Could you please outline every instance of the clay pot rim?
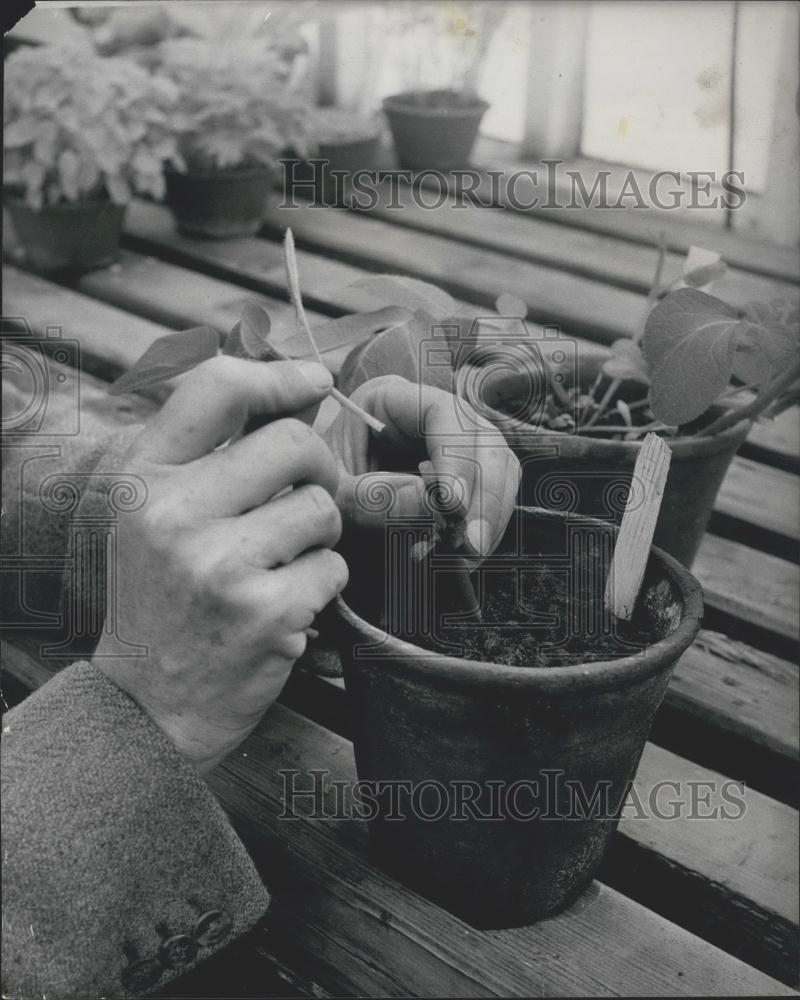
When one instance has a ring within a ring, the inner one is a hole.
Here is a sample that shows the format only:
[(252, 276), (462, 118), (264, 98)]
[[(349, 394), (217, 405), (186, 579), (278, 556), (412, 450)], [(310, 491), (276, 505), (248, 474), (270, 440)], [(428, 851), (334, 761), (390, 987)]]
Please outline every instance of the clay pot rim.
[[(531, 445), (538, 449), (542, 443), (554, 443), (558, 445), (560, 458), (569, 458), (590, 453), (605, 459), (626, 459), (633, 465), (643, 441), (621, 441), (592, 436), (548, 430), (537, 431), (536, 427), (495, 411), (500, 421), (494, 424), (504, 436), (511, 447), (522, 451), (532, 437)], [(676, 457), (700, 457), (721, 451), (735, 441), (740, 445), (749, 434), (754, 421), (745, 419), (719, 433), (711, 435), (696, 434), (673, 438), (665, 437), (664, 440)]]
[(411, 99), (414, 95), (425, 93), (445, 93), (460, 94), (461, 92), (445, 88), (432, 88), (428, 90), (408, 90), (383, 98), (382, 105), (385, 111), (389, 112), (393, 111), (416, 116), (430, 118), (464, 118), (468, 119), (483, 115), (490, 108), (490, 103), (475, 95), (471, 104), (466, 106), (440, 107), (435, 107), (419, 104)]
[(204, 170), (190, 168), (185, 171), (178, 170), (170, 164), (164, 164), (164, 174), (183, 178), (234, 181), (238, 179), (247, 180), (265, 177), (272, 178), (276, 172), (275, 168), (265, 166), (242, 168), (232, 168)]
[(66, 201), (44, 205), (40, 208), (34, 208), (27, 203), (24, 194), (19, 194), (4, 188), (2, 194), (2, 201), (12, 209), (17, 208), (26, 209), (32, 213), (41, 215), (50, 212), (76, 212), (108, 208), (115, 209), (120, 212), (124, 212), (127, 207), (127, 203), (123, 204), (113, 202), (108, 195), (90, 198), (85, 198), (74, 201)]
[[(675, 588), (684, 608), (680, 623), (675, 630), (638, 653), (610, 660), (555, 667), (516, 667), (484, 661), (463, 659), (433, 652), (392, 636), (358, 616), (339, 595), (336, 599), (336, 611), (347, 626), (370, 643), (382, 643), (381, 655), (364, 658), (373, 662), (393, 658), (392, 669), (423, 680), (471, 686), (531, 689), (543, 692), (596, 693), (603, 688), (620, 689), (658, 673), (666, 663), (675, 662), (694, 640), (700, 627), (703, 613), (702, 589), (696, 578), (675, 559), (660, 548), (652, 547), (651, 556)], [(580, 521), (617, 534), (618, 528), (593, 518), (522, 506), (514, 509), (518, 513), (539, 519)]]

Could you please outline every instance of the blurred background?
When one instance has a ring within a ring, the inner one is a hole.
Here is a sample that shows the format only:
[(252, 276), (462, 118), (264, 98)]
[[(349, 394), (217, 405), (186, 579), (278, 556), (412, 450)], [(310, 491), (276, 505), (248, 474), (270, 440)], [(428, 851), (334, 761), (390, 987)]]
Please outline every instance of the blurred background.
[(650, 3), (400, 2), (296, 2), (163, 3), (107, 7), (97, 4), (67, 9), (38, 8), (24, 18), (6, 40), (7, 49), (26, 39), (87, 44), (108, 55), (144, 49), (172, 36), (195, 35), (215, 40), (259, 40), (285, 62), (291, 87), (310, 101), (369, 116), (387, 95), (412, 88), (474, 88), (490, 105), (482, 121), (474, 160), (484, 166), (560, 156), (585, 168), (598, 162), (637, 168), (643, 177), (657, 170), (742, 172), (749, 199), (733, 220), (722, 213), (703, 213), (712, 224), (729, 225), (783, 244), (796, 245), (800, 237), (798, 198), (798, 5), (754, 0)]

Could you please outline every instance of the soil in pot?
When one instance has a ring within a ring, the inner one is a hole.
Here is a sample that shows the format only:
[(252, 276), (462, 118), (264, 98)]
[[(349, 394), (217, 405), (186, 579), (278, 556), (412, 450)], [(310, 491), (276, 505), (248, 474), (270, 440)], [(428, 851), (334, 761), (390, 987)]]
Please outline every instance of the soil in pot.
[(9, 210), (14, 230), (29, 262), (34, 268), (45, 271), (64, 270), (83, 272), (107, 266), (117, 261), (125, 208), (106, 199), (64, 203), (33, 210), (21, 197), (4, 192), (4, 202)]
[(166, 203), (172, 211), (179, 230), (189, 235), (218, 239), (254, 234), (260, 229), (266, 203), (274, 177), (274, 171), (261, 166), (227, 170), (192, 171), (182, 174), (169, 167), (165, 169), (166, 191)]
[[(448, 624), (446, 612), (435, 608), (433, 618), (437, 625), (434, 636), (416, 636), (417, 641), (425, 648), (476, 661), (486, 661), (524, 668), (546, 668), (594, 662), (629, 655), (650, 645), (658, 631), (648, 606), (640, 604), (632, 622), (616, 622), (608, 632), (597, 629), (595, 624), (606, 618), (602, 591), (595, 589), (575, 591), (565, 573), (533, 565), (521, 571), (488, 561), (472, 577), (480, 609), (479, 616), (469, 615), (465, 624)], [(607, 576), (608, 562), (599, 551), (591, 550), (585, 554), (583, 570), (588, 579), (599, 581)]]
[[(414, 621), (395, 638), (371, 623), (387, 620), (386, 608), (403, 605), (398, 583), (418, 596), (433, 593), (405, 562), (388, 568), (383, 553), (404, 550), (391, 540), (350, 539), (350, 546), (370, 557), (350, 560), (351, 582), (337, 605), (340, 650), (350, 706), (359, 779), (374, 783), (374, 815), (368, 816), (372, 847), (380, 863), (408, 884), (479, 927), (496, 927), (527, 923), (565, 907), (589, 882), (599, 867), (674, 665), (698, 632), (702, 607), (698, 585), (674, 559), (653, 550), (632, 627), (611, 631), (598, 608), (615, 528), (590, 519), (518, 509), (498, 552), (483, 567), (482, 623), (450, 621), (436, 636)], [(454, 638), (463, 642), (467, 656), (442, 653), (441, 642)], [(473, 638), (479, 626), (485, 637)]]
[(383, 105), (393, 136), (400, 167), (411, 169), (453, 169), (467, 166), (482, 118), (490, 105), (474, 95), (451, 90), (409, 91), (386, 98)]

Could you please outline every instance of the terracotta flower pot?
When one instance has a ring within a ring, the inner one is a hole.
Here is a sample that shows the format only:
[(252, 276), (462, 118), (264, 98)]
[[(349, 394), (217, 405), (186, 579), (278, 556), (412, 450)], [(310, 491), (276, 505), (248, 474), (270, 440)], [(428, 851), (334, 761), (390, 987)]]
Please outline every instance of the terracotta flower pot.
[(70, 202), (33, 209), (20, 197), (6, 193), (3, 199), (9, 210), (14, 229), (30, 264), (35, 268), (46, 271), (68, 269), (83, 272), (107, 266), (117, 260), (125, 208), (108, 200)]
[[(411, 886), (478, 926), (509, 926), (536, 920), (568, 904), (594, 877), (618, 820), (618, 813), (676, 661), (697, 635), (702, 613), (700, 585), (672, 557), (653, 549), (636, 615), (651, 644), (593, 663), (590, 658), (561, 666), (512, 666), (445, 655), (389, 635), (376, 625), (385, 596), (374, 578), (380, 552), (394, 549), (355, 538), (350, 542), (373, 562), (351, 562), (351, 583), (337, 606), (337, 631), (351, 713), (358, 775), (362, 781), (379, 783), (370, 824), (371, 843), (382, 864)], [(605, 577), (589, 553), (609, 550), (617, 529), (592, 519), (518, 509), (498, 553), (483, 565), (484, 607), (502, 578), (514, 579), (544, 562), (570, 579), (582, 594), (602, 592)], [(559, 628), (568, 639), (574, 628), (572, 603), (567, 601)], [(580, 792), (588, 803), (599, 794), (599, 815), (581, 801)], [(556, 641), (552, 655), (557, 663), (564, 649)], [(530, 635), (543, 635), (539, 624)]]
[(244, 169), (209, 171), (193, 171), (183, 174), (168, 166), (165, 170), (166, 195), (165, 201), (172, 211), (179, 230), (190, 235), (219, 239), (254, 234), (261, 227), (265, 204), (274, 179), (274, 171), (264, 167)]
[[(515, 419), (501, 417), (496, 422), (522, 464), (523, 475), (519, 496), (520, 503), (561, 511), (574, 512), (619, 523), (624, 511), (635, 463), (642, 441), (622, 441), (587, 435), (547, 432)], [(653, 543), (668, 552), (686, 566), (691, 567), (709, 522), (717, 494), (733, 457), (749, 432), (752, 423), (745, 421), (719, 434), (705, 436), (700, 432), (684, 437), (666, 438), (673, 455)], [(580, 363), (579, 379), (584, 388), (590, 386), (602, 363), (602, 355), (588, 354)], [(621, 395), (632, 401), (646, 394), (645, 387), (631, 382), (622, 384)]]
[[(317, 152), (305, 160), (288, 157), (281, 161), (284, 172), (284, 187), (288, 195), (295, 188), (298, 195), (308, 197), (313, 192), (316, 198), (324, 201), (327, 206), (336, 204), (343, 189), (340, 181), (331, 175), (331, 171), (344, 171), (349, 175), (361, 170), (377, 170), (380, 165), (380, 134), (367, 138), (361, 138), (350, 141), (320, 141)], [(314, 160), (327, 162), (314, 164)]]
[(400, 167), (412, 169), (448, 169), (465, 167), (468, 163), (481, 121), (489, 106), (487, 102), (473, 96), (451, 91), (410, 91), (385, 98), (382, 104), (392, 131)]

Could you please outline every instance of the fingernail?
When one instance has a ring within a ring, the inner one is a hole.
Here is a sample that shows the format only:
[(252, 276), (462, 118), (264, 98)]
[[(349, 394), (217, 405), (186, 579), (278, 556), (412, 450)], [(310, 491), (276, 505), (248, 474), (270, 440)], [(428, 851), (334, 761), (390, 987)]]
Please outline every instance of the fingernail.
[(466, 529), (466, 538), (470, 545), (477, 554), (484, 556), (489, 554), (491, 542), (491, 528), (487, 521), (483, 519), (476, 519), (469, 522)]
[(313, 362), (302, 361), (297, 363), (296, 367), (315, 389), (322, 391), (326, 391), (333, 387), (333, 378), (329, 370), (319, 363)]

